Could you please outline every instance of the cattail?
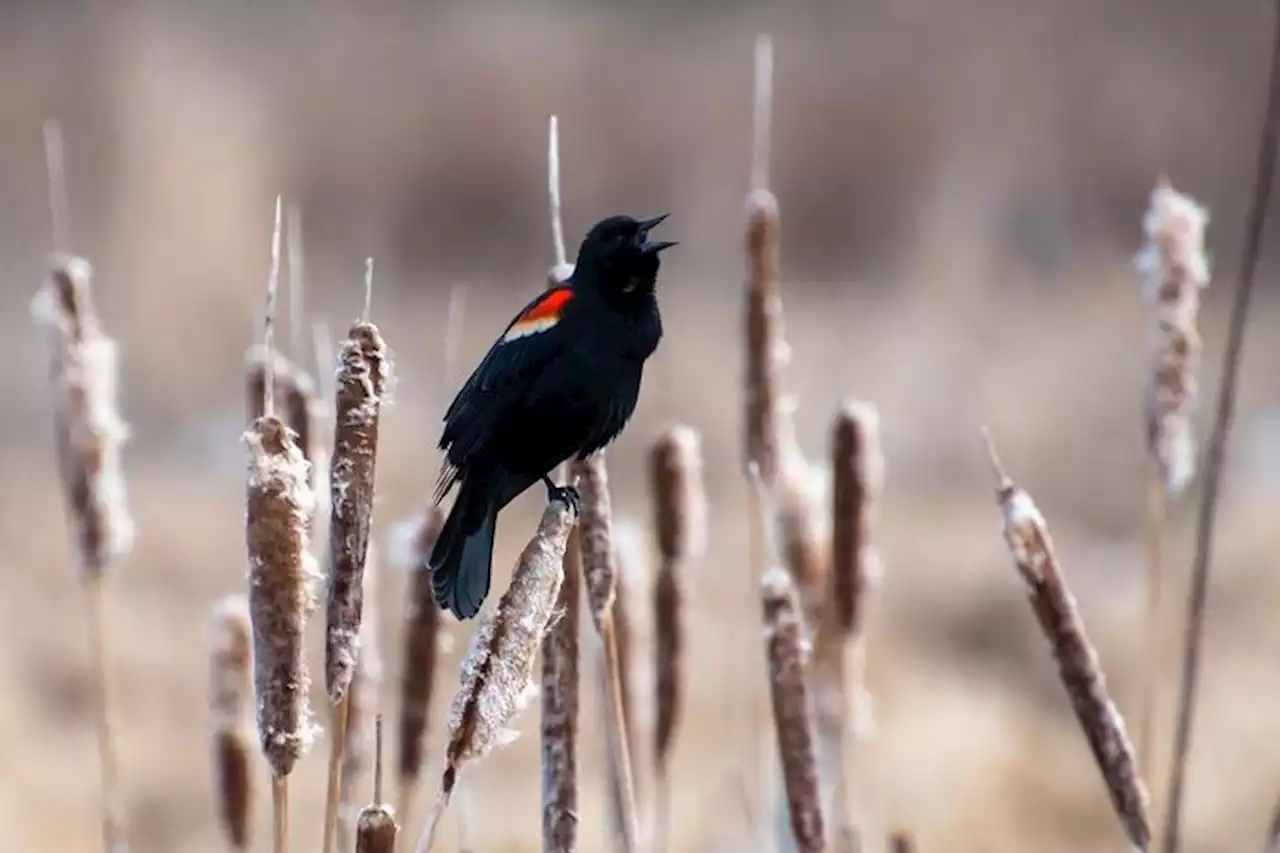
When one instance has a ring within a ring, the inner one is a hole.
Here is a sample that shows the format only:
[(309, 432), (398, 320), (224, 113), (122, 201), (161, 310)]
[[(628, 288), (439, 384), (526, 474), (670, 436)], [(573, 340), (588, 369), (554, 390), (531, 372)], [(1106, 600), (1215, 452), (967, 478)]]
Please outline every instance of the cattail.
[(73, 523), (80, 565), (85, 577), (97, 577), (131, 550), (134, 534), (120, 462), (120, 450), (129, 433), (117, 410), (117, 344), (103, 334), (92, 300), (90, 263), (82, 258), (61, 255), (54, 259), (47, 283), (37, 293), (31, 308), (36, 319), (47, 328), (51, 339), (51, 376), (57, 395), (54, 408), (58, 459), (69, 511)]
[(917, 848), (913, 837), (909, 832), (900, 830), (891, 834), (888, 839), (890, 853), (915, 853)]
[(1194, 476), (1195, 455), (1190, 416), (1197, 398), (1197, 373), (1203, 348), (1196, 325), (1200, 303), (1200, 291), (1209, 285), (1210, 273), (1203, 241), (1209, 214), (1191, 198), (1174, 190), (1165, 179), (1154, 190), (1143, 224), (1148, 241), (1136, 264), (1145, 279), (1144, 296), (1152, 307), (1152, 372), (1147, 394), (1147, 433), (1149, 450), (1157, 464), (1166, 490), (1173, 494), (1180, 493)]
[(396, 813), (405, 817), (412, 805), (424, 763), (426, 734), (439, 655), (441, 615), (433, 594), (428, 558), (444, 524), (445, 516), (438, 506), (428, 504), (420, 521), (415, 524), (401, 561), (410, 574), (404, 617), (397, 770), (398, 786)]
[(1035, 615), (1058, 663), (1059, 673), (1103, 777), (1113, 805), (1130, 842), (1139, 850), (1147, 850), (1151, 840), (1146, 791), (1136, 769), (1133, 751), (1121, 716), (1108, 693), (1097, 655), (1086, 634), (1073, 597), (1060, 570), (1046, 523), (1028, 493), (1016, 487), (1003, 471), (992, 447), (988, 444), (991, 460), (999, 481), (997, 496), (1004, 521), (1004, 535), (1014, 562), (1027, 587)]
[(229, 843), (236, 850), (250, 850), (251, 811), (253, 800), (251, 710), (254, 702), (252, 678), (252, 637), (247, 600), (241, 595), (227, 596), (214, 611), (211, 634), (209, 706), (213, 724), (213, 763), (220, 818)]
[(541, 685), (542, 821), (543, 850), (549, 853), (570, 853), (577, 849), (577, 758), (578, 736), (581, 588), (582, 579), (581, 550), (576, 547), (577, 531), (576, 526), (566, 546), (562, 581), (552, 623), (543, 639)]
[[(866, 734), (872, 724), (870, 700), (863, 683), (866, 651), (866, 609), (871, 587), (881, 572), (871, 535), (876, 502), (883, 478), (883, 459), (879, 445), (879, 417), (874, 405), (850, 402), (837, 413), (832, 430), (831, 447), (833, 474), (830, 598), (816, 631), (813, 681), (820, 761), (824, 785), (824, 803), (839, 832), (851, 830), (849, 810), (849, 775), (850, 735)], [(857, 729), (849, 733), (849, 726), (856, 721)]]
[(555, 609), (563, 579), (563, 564), (569, 533), (577, 521), (572, 507), (559, 500), (548, 503), (535, 535), (520, 556), (507, 589), (494, 609), (481, 614), (461, 669), (461, 685), (451, 705), (447, 727), (448, 736), (440, 791), (434, 808), (416, 847), (417, 853), (425, 853), (431, 848), (439, 821), (455, 789), (460, 772), (467, 763), (484, 757), (495, 747), (509, 743), (516, 734), (508, 727), (536, 690), (532, 678), (536, 655)]
[(808, 688), (806, 683), (807, 649), (803, 617), (800, 610), (794, 582), (788, 572), (778, 566), (766, 571), (762, 579), (762, 600), (771, 702), (792, 834), (798, 853), (819, 853), (825, 849), (824, 825), (814, 744), (810, 726)]
[(660, 560), (653, 591), (655, 682), (656, 701), (653, 748), (656, 818), (659, 850), (665, 849), (670, 807), (669, 763), (682, 706), (685, 633), (684, 615), (685, 593), (683, 578), (689, 560), (701, 554), (705, 544), (707, 504), (702, 479), (702, 463), (699, 433), (689, 426), (676, 426), (664, 431), (650, 451), (649, 483), (653, 502), (653, 520)]
[(604, 452), (598, 452), (583, 460), (576, 460), (571, 467), (572, 477), (580, 484), (582, 500), (581, 548), (587, 599), (594, 623), (602, 643), (605, 662), (610, 723), (606, 732), (616, 759), (617, 783), (623, 810), (623, 844), (628, 853), (637, 850), (638, 823), (636, 813), (634, 778), (629, 750), (614, 608), (617, 580), (612, 514)]
[(351, 824), (358, 816), (355, 797), (356, 782), (373, 767), (375, 755), (375, 721), (380, 714), (383, 666), (378, 640), (379, 625), (378, 590), (379, 569), (376, 548), (369, 542), (363, 581), (365, 599), (360, 629), (360, 653), (348, 690), (342, 763), (338, 814), (340, 847), (347, 850), (354, 830)]
[(1208, 286), (1210, 275), (1203, 240), (1209, 214), (1192, 199), (1176, 191), (1162, 178), (1153, 192), (1143, 225), (1148, 242), (1137, 258), (1137, 268), (1145, 280), (1143, 294), (1151, 309), (1149, 339), (1151, 372), (1145, 395), (1146, 434), (1151, 473), (1147, 489), (1146, 533), (1147, 569), (1147, 662), (1140, 686), (1139, 753), (1143, 778), (1150, 784), (1154, 770), (1158, 696), (1163, 668), (1162, 557), (1167, 495), (1176, 495), (1185, 489), (1195, 473), (1195, 451), (1191, 420), (1196, 401), (1202, 345), (1197, 326), (1201, 290)]
[(353, 325), (341, 349), (335, 404), (335, 435), (329, 479), (331, 498), (326, 646), (326, 686), (330, 701), (335, 707), (335, 735), (331, 740), (329, 780), (323, 853), (330, 853), (340, 791), (347, 716), (346, 695), (360, 653), (359, 642), (364, 599), (363, 582), (373, 510), (376, 460), (381, 408), (391, 372), (386, 347), (376, 326), (369, 321), (368, 304), (371, 295), (373, 263), (371, 258), (366, 263), (366, 306), (363, 318)]
[[(288, 848), (288, 778), (297, 759), (306, 754), (315, 735), (307, 695), (310, 685), (303, 640), (306, 619), (315, 604), (311, 587), (316, 574), (309, 544), (314, 495), (309, 486), (309, 466), (292, 431), (274, 412), (274, 386), (268, 358), (263, 414), (243, 436), (249, 451), (246, 497), (246, 543), (250, 569), (249, 602), (254, 641), (255, 687), (258, 705), (258, 730), (263, 752), (273, 775), (274, 851), (281, 853)], [(266, 351), (270, 353), (275, 297), (279, 271), (280, 203), (277, 198), (266, 320)]]

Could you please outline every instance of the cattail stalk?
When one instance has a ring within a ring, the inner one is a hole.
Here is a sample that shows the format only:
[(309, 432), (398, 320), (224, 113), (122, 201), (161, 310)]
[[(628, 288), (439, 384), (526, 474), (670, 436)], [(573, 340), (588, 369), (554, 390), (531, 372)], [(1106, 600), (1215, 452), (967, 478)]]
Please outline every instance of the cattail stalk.
[(653, 504), (653, 520), (660, 560), (653, 591), (655, 647), (655, 723), (653, 747), (656, 852), (666, 850), (670, 815), (670, 762), (684, 696), (685, 596), (683, 577), (691, 560), (702, 552), (705, 543), (707, 505), (702, 479), (701, 438), (695, 429), (682, 425), (669, 428), (656, 441), (650, 453), (649, 481)]
[(440, 820), (457, 785), (459, 774), (467, 763), (483, 758), (495, 747), (509, 743), (515, 733), (508, 728), (520, 710), (526, 706), (536, 688), (532, 678), (536, 656), (555, 609), (563, 579), (563, 564), (569, 533), (577, 521), (572, 507), (561, 501), (551, 501), (545, 509), (535, 536), (520, 555), (509, 586), (494, 609), (482, 613), (461, 668), (461, 684), (450, 709), (441, 786), (434, 806), (416, 846), (416, 853), (426, 853), (432, 846)]
[(1108, 693), (1096, 651), (1088, 638), (1074, 598), (1059, 567), (1045, 520), (1026, 491), (1016, 487), (1004, 472), (988, 440), (992, 465), (998, 478), (997, 497), (1004, 521), (1004, 535), (1015, 565), (1027, 586), (1033, 610), (1057, 662), (1060, 676), (1100, 770), (1114, 808), (1132, 846), (1146, 852), (1152, 839), (1146, 790), (1136, 768), (1134, 753), (1121, 715)]
[(92, 270), (87, 260), (67, 253), (70, 230), (61, 127), (52, 119), (43, 127), (55, 252), (49, 276), (32, 301), (32, 314), (50, 335), (50, 373), (55, 392), (54, 421), (56, 455), (84, 589), (101, 778), (103, 850), (109, 853), (126, 850), (126, 822), (115, 738), (114, 710), (104, 586), (106, 571), (132, 549), (134, 529), (126, 498), (119, 452), (129, 433), (117, 410), (117, 345), (103, 333), (91, 298)]
[[(580, 699), (580, 618), (583, 569), (579, 527), (575, 526), (569, 534), (563, 565), (563, 581), (556, 606), (557, 614), (543, 639), (540, 743), (542, 758), (542, 838), (544, 853), (572, 853), (577, 850), (578, 810), (577, 784), (578, 722)], [(557, 116), (551, 115), (548, 124), (548, 197), (552, 234), (553, 264), (547, 272), (547, 288), (555, 288), (568, 279), (573, 269), (567, 262), (563, 230)], [(555, 475), (560, 482), (565, 479), (567, 466), (561, 465)]]
[(406, 819), (413, 804), (424, 762), (427, 729), (439, 654), (441, 614), (433, 596), (429, 556), (444, 524), (445, 516), (438, 506), (428, 505), (411, 538), (409, 557), (410, 580), (404, 622), (397, 768), (398, 782), (396, 813)]
[(814, 646), (813, 681), (820, 762), (823, 771), (824, 803), (836, 826), (831, 828), (840, 835), (852, 832), (849, 756), (855, 738), (869, 734), (872, 724), (870, 701), (864, 682), (868, 604), (872, 587), (880, 573), (879, 559), (872, 540), (872, 526), (883, 477), (883, 459), (879, 445), (879, 415), (871, 404), (852, 402), (839, 409), (830, 436), (833, 474), (830, 596), (817, 627)]
[(1160, 609), (1163, 582), (1162, 545), (1166, 513), (1166, 497), (1181, 494), (1195, 474), (1195, 445), (1191, 421), (1198, 394), (1198, 371), (1203, 347), (1197, 327), (1201, 293), (1211, 278), (1203, 240), (1209, 214), (1192, 199), (1174, 190), (1163, 178), (1154, 189), (1143, 223), (1147, 242), (1136, 263), (1144, 281), (1143, 296), (1150, 306), (1151, 373), (1145, 399), (1146, 430), (1150, 472), (1147, 494), (1147, 665), (1141, 691), (1139, 726), (1139, 754), (1144, 780), (1150, 785), (1155, 771), (1156, 711), (1164, 663), (1159, 651), (1163, 647), (1164, 619)]
[[(273, 811), (273, 851), (283, 853), (288, 849), (288, 778), (297, 760), (307, 752), (315, 734), (307, 697), (310, 682), (303, 641), (306, 619), (314, 605), (311, 583), (317, 574), (308, 548), (314, 495), (309, 486), (309, 467), (293, 432), (274, 412), (274, 384), (268, 367), (262, 417), (256, 419), (244, 436), (249, 455), (246, 495), (246, 543), (250, 569), (249, 602), (254, 641), (255, 687), (258, 705), (258, 729), (262, 749), (272, 773)], [(266, 316), (266, 348), (270, 354), (279, 264), (280, 228), (280, 202), (277, 198)]]
[(227, 596), (215, 610), (212, 626), (209, 705), (213, 726), (212, 759), (219, 813), (228, 843), (233, 850), (248, 851), (251, 845), (253, 781), (251, 713), (254, 701), (252, 677), (252, 634), (247, 600), (241, 595)]
[(379, 719), (382, 699), (383, 664), (378, 638), (380, 622), (378, 601), (379, 571), (378, 552), (370, 541), (367, 553), (363, 584), (365, 599), (360, 629), (360, 654), (345, 698), (346, 716), (339, 799), (337, 843), (340, 849), (348, 849), (355, 834), (358, 814), (355, 791), (357, 781), (376, 764), (375, 721)]
[(638, 842), (638, 827), (633, 770), (628, 742), (614, 607), (617, 578), (612, 527), (613, 523), (604, 453), (598, 452), (584, 460), (575, 460), (571, 467), (572, 477), (580, 484), (582, 499), (581, 549), (588, 603), (595, 627), (602, 643), (606, 669), (609, 747), (617, 757), (616, 782), (621, 793), (624, 849), (629, 853), (636, 851)]
[(341, 349), (335, 403), (335, 434), (329, 479), (330, 491), (329, 559), (326, 646), (326, 689), (334, 711), (335, 731), (331, 741), (323, 853), (332, 853), (349, 714), (348, 691), (359, 657), (364, 597), (363, 582), (373, 512), (377, 450), (382, 402), (391, 376), (386, 346), (376, 326), (369, 320), (368, 307), (372, 285), (373, 261), (366, 261), (365, 312), (361, 320), (353, 325)]

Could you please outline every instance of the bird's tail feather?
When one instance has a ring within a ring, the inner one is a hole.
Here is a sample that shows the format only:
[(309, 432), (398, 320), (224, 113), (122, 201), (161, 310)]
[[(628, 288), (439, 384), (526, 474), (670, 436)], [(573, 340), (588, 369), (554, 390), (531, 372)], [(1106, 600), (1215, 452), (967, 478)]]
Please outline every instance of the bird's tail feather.
[(475, 617), (490, 589), (491, 565), (497, 515), (484, 488), (470, 486), (464, 479), (455, 502), (429, 557), (435, 598), (441, 607), (450, 611), (460, 620)]

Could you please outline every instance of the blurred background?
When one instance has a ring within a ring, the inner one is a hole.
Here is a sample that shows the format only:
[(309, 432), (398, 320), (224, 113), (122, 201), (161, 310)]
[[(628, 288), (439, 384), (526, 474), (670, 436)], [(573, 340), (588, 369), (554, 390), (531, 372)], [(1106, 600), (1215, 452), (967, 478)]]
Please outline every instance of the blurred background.
[[(96, 850), (98, 787), (85, 620), (53, 456), (46, 345), (27, 314), (52, 241), (40, 125), (61, 120), (69, 171), (72, 247), (93, 261), (102, 322), (121, 345), (122, 412), (133, 428), (124, 460), (138, 543), (110, 581), (122, 766), (136, 851), (220, 851), (207, 746), (207, 613), (222, 594), (243, 590), (244, 358), (263, 299), (273, 198), (280, 192), (300, 207), (305, 231), (308, 318), (325, 318), (339, 335), (361, 307), (363, 258), (377, 258), (373, 313), (397, 358), (395, 405), (385, 413), (376, 525), (379, 545), (420, 510), (437, 473), (438, 416), (455, 388), (441, 375), (448, 294), (465, 285), (462, 369), (478, 360), (512, 312), (541, 287), (551, 256), (544, 153), (547, 115), (560, 115), (566, 231), (573, 249), (585, 228), (606, 214), (671, 212), (661, 292), (667, 336), (648, 373), (637, 417), (609, 455), (616, 510), (648, 525), (644, 453), (661, 426), (682, 421), (702, 431), (712, 509), (708, 552), (693, 571), (692, 687), (675, 759), (674, 850), (749, 850), (757, 756), (772, 749), (757, 712), (764, 684), (754, 579), (747, 572), (747, 497), (740, 461), (743, 201), (749, 178), (752, 47), (758, 32), (772, 33), (776, 52), (771, 181), (782, 207), (784, 298), (800, 439), (813, 462), (825, 458), (831, 414), (850, 396), (880, 408), (888, 477), (876, 534), (886, 571), (874, 605), (868, 676), (878, 727), (860, 762), (859, 788), (870, 825), (910, 827), (925, 851), (1116, 850), (1123, 837), (1003, 544), (978, 427), (988, 425), (1009, 469), (1044, 511), (1115, 694), (1132, 725), (1143, 653), (1143, 457), (1141, 395), (1147, 372), (1146, 317), (1133, 264), (1148, 196), (1161, 173), (1208, 207), (1215, 278), (1201, 317), (1206, 346), (1199, 431), (1207, 431), (1253, 170), (1272, 19), (1262, 1), (1002, 0), (637, 4), (565, 1), (532, 3), (0, 3), (0, 334), (8, 342), (0, 386), (0, 847), (27, 851)], [(1221, 516), (1187, 808), (1189, 850), (1257, 849), (1280, 785), (1280, 575), (1280, 387), (1275, 382), (1280, 304), (1273, 264), (1264, 260)], [(477, 850), (526, 852), (539, 846), (536, 711), (520, 718), (521, 739), (465, 776)], [(587, 696), (581, 825), (584, 849), (602, 849), (607, 823), (598, 702)], [(296, 773), (296, 843), (318, 843), (326, 743)], [(1183, 598), (1197, 485), (1170, 507), (1171, 598)], [(495, 590), (532, 528), (542, 496), (529, 493), (502, 517)], [(384, 574), (387, 713), (393, 714), (404, 574)], [(435, 720), (442, 720), (470, 626), (449, 625), (456, 644), (436, 694)], [(257, 836), (268, 839), (269, 804), (261, 803)]]

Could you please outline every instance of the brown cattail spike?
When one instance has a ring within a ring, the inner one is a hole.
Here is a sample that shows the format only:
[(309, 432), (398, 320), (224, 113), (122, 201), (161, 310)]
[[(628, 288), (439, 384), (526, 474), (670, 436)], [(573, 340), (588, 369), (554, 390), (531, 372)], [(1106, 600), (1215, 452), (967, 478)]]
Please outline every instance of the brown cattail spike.
[(211, 635), (209, 706), (213, 725), (213, 764), (219, 813), (228, 842), (236, 850), (250, 850), (253, 800), (251, 711), (254, 700), (252, 677), (252, 639), (247, 600), (242, 596), (227, 596), (214, 612)]
[(404, 620), (398, 749), (397, 765), (399, 786), (397, 814), (407, 815), (423, 767), (427, 726), (439, 652), (440, 612), (433, 595), (428, 557), (443, 526), (444, 514), (438, 506), (429, 505), (411, 535), (407, 557), (410, 578)]
[(1166, 490), (1173, 494), (1181, 492), (1195, 474), (1195, 453), (1190, 418), (1197, 398), (1197, 374), (1202, 346), (1196, 325), (1200, 303), (1200, 291), (1209, 285), (1210, 273), (1204, 246), (1204, 234), (1209, 214), (1190, 197), (1177, 192), (1163, 178), (1154, 190), (1143, 224), (1148, 241), (1136, 263), (1145, 280), (1144, 296), (1153, 309), (1150, 342), (1152, 349), (1151, 379), (1147, 395), (1147, 432), (1150, 452), (1158, 463)]
[(883, 478), (883, 459), (879, 445), (879, 415), (873, 405), (852, 402), (838, 412), (832, 432), (833, 487), (832, 608), (837, 626), (844, 636), (856, 636), (863, 629), (865, 593), (877, 574), (878, 562), (870, 535), (875, 516), (875, 506)]
[(1012, 483), (1001, 467), (988, 437), (988, 447), (998, 480), (997, 497), (1004, 521), (1004, 535), (1015, 565), (1028, 588), (1033, 610), (1057, 661), (1060, 674), (1129, 841), (1139, 850), (1148, 850), (1151, 838), (1146, 792), (1135, 765), (1134, 753), (1120, 714), (1107, 691), (1104, 676), (1095, 651), (1088, 638), (1073, 597), (1060, 570), (1046, 524), (1030, 496)]
[(356, 842), (355, 849), (357, 853), (393, 853), (396, 845), (398, 829), (393, 812), (388, 806), (376, 804), (365, 807), (360, 813), (357, 822)]
[(565, 554), (563, 578), (552, 623), (545, 635), (542, 648), (541, 727), (542, 774), (542, 818), (543, 850), (549, 853), (571, 853), (577, 850), (578, 807), (577, 788), (581, 587), (582, 581), (581, 551), (574, 548), (572, 535)]
[(798, 853), (819, 853), (826, 847), (815, 751), (811, 729), (808, 693), (805, 674), (807, 653), (804, 624), (793, 581), (785, 570), (776, 567), (766, 572), (762, 580), (762, 599), (771, 701), (792, 833)]
[(482, 758), (494, 748), (510, 742), (515, 734), (508, 728), (518, 712), (526, 705), (535, 689), (532, 676), (536, 655), (553, 614), (563, 579), (563, 561), (569, 534), (577, 521), (572, 507), (562, 501), (551, 501), (544, 512), (537, 532), (520, 556), (508, 587), (495, 608), (482, 614), (461, 667), (461, 685), (451, 705), (447, 729), (448, 737), (440, 792), (434, 810), (418, 842), (416, 853), (426, 853), (433, 843), (438, 822), (456, 787), (459, 773), (466, 763)]
[(86, 576), (99, 576), (117, 559), (129, 553), (135, 531), (126, 501), (125, 485), (120, 463), (120, 450), (129, 433), (117, 410), (117, 348), (115, 342), (103, 334), (92, 302), (91, 289), (92, 270), (87, 260), (66, 256), (55, 258), (47, 284), (39, 290), (32, 304), (33, 315), (51, 333), (51, 372), (57, 394), (54, 408), (58, 459), (69, 511), (74, 526), (79, 562)]
[(330, 562), (327, 620), (326, 664), (326, 687), (331, 701), (338, 702), (345, 693), (355, 667), (363, 603), (362, 580), (373, 514), (376, 458), (382, 400), (389, 381), (389, 362), (384, 342), (376, 326), (365, 321), (355, 323), (341, 349), (336, 401), (335, 437), (330, 472), (331, 513), (329, 550)]

